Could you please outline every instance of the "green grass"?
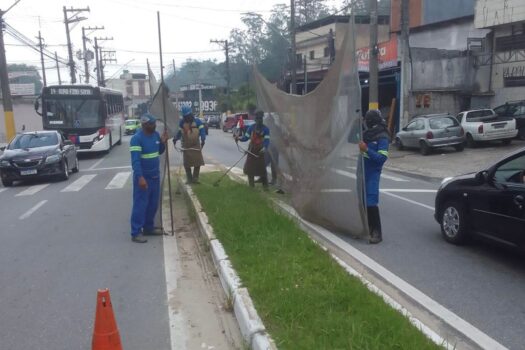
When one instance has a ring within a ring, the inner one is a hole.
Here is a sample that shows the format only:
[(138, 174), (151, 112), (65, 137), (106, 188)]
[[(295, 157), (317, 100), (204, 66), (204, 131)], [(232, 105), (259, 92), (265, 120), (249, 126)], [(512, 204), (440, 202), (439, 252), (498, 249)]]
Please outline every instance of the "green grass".
[(274, 211), (265, 196), (259, 191), (254, 190), (225, 178), (218, 187), (210, 186), (219, 174), (202, 174), (202, 184), (193, 188), (208, 215), (210, 222), (244, 284), (248, 289), (256, 308), (266, 327), (280, 349), (418, 349), (439, 349), (436, 345), (411, 325), (407, 319), (383, 302), (381, 298), (372, 293), (357, 279), (348, 275), (328, 254), (312, 242), (304, 232), (290, 219)]

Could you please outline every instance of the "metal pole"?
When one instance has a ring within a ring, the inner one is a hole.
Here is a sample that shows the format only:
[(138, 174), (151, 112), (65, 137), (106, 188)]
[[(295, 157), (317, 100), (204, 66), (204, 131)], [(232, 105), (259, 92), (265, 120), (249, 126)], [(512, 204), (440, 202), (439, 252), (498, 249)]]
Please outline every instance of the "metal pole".
[(102, 48), (99, 48), (100, 52), (99, 54), (100, 60), (99, 69), (100, 67), (100, 86), (104, 87), (106, 86), (105, 82), (104, 67), (104, 60), (102, 56)]
[(307, 63), (306, 56), (305, 54), (303, 61), (303, 71), (304, 69), (303, 76), (303, 95), (306, 95), (307, 93)]
[(41, 33), (39, 30), (39, 37), (38, 35), (41, 60), (42, 71), (43, 85), (45, 87), (47, 86), (46, 75), (44, 62), (43, 49)]
[(230, 73), (229, 56), (229, 44), (228, 40), (225, 40), (225, 49), (226, 67), (227, 87), (227, 93), (228, 107), (229, 109), (230, 99), (231, 79)]
[[(165, 91), (163, 71), (162, 48), (161, 30), (160, 19), (160, 13), (161, 12), (157, 11), (158, 26), (159, 46), (160, 65), (161, 79), (161, 89), (163, 106), (162, 111), (163, 109), (163, 117), (165, 128), (167, 128), (167, 118), (165, 106), (166, 101), (165, 100)], [(171, 234), (174, 235), (173, 209), (172, 206), (172, 195), (171, 178), (171, 174), (169, 160), (169, 150), (168, 152), (169, 147), (166, 147), (165, 152), (166, 156), (166, 165), (168, 172), (167, 177), (168, 175), (168, 185), (170, 212)]]
[(57, 72), (59, 83), (60, 86), (62, 84), (60, 72), (59, 63), (57, 53), (55, 50), (55, 59)]
[(290, 0), (291, 12), (290, 27), (291, 45), (291, 83), (291, 94), (297, 94), (296, 75), (296, 68), (297, 64), (296, 51), (295, 26), (295, 0)]
[[(174, 76), (174, 81), (176, 85), (176, 68), (175, 61), (176, 60), (172, 59), (173, 68), (174, 72), (173, 74)], [(178, 94), (179, 93), (175, 92), (175, 96), (176, 108), (179, 109), (178, 98)]]
[(100, 68), (99, 53), (99, 49), (97, 39), (95, 36), (94, 41), (95, 58), (96, 62), (97, 80), (97, 86), (100, 86)]
[(402, 0), (401, 5), (401, 34), (400, 38), (401, 64), (400, 108), (400, 127), (409, 123), (409, 85), (411, 72), (410, 67), (409, 28), (409, 0)]
[(7, 70), (7, 63), (5, 54), (5, 50), (3, 34), (3, 16), (4, 12), (0, 10), (0, 84), (2, 92), (2, 97), (5, 119), (6, 141), (9, 142), (15, 135), (15, 125), (10, 89), (9, 84), (9, 80)]
[(90, 77), (88, 63), (86, 53), (87, 49), (86, 47), (86, 43), (87, 39), (85, 33), (85, 27), (82, 27), (82, 35), (83, 51), (83, 55), (85, 72), (85, 83), (88, 84), (89, 84), (89, 75)]
[(378, 96), (378, 53), (377, 42), (378, 38), (377, 15), (377, 0), (370, 0), (370, 38), (369, 61), (369, 109), (379, 109)]
[(203, 117), (202, 98), (202, 84), (200, 81), (198, 86), (199, 98), (199, 117), (201, 118)]
[(75, 65), (73, 57), (71, 40), (70, 39), (69, 22), (67, 16), (67, 11), (65, 6), (63, 6), (64, 17), (64, 21), (66, 30), (67, 41), (68, 51), (69, 63), (68, 63), (70, 70), (70, 76), (71, 82), (72, 84), (76, 83), (75, 70)]

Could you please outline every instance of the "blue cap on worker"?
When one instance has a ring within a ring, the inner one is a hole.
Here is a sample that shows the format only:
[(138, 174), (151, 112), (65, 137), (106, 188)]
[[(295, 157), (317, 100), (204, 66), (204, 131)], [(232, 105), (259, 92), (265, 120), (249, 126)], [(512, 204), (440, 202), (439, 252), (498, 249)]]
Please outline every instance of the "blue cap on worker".
[(192, 108), (190, 106), (184, 105), (183, 105), (180, 110), (182, 116), (184, 117), (192, 114)]
[(156, 118), (152, 115), (148, 113), (144, 114), (140, 117), (141, 124), (142, 123), (154, 123), (156, 122)]

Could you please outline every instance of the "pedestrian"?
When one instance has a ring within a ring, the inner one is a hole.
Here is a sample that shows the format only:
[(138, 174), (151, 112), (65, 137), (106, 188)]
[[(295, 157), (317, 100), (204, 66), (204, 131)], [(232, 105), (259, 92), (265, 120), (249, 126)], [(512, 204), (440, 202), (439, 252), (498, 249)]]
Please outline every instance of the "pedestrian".
[(265, 190), (268, 190), (268, 179), (266, 167), (265, 154), (267, 151), (270, 144), (270, 132), (267, 126), (263, 124), (264, 111), (257, 111), (255, 117), (255, 124), (250, 125), (242, 137), (235, 136), (235, 142), (239, 141), (243, 142), (250, 141), (248, 148), (247, 158), (244, 165), (244, 172), (248, 177), (250, 187), (255, 187), (255, 176), (259, 176)]
[(133, 205), (131, 217), (131, 237), (133, 242), (140, 243), (146, 243), (145, 235), (163, 235), (162, 229), (154, 228), (154, 219), (157, 211), (160, 198), (160, 155), (165, 152), (165, 147), (168, 137), (166, 130), (161, 137), (156, 130), (156, 119), (153, 115), (145, 113), (140, 119), (142, 127), (131, 139), (130, 144), (131, 159), (133, 172)]
[(383, 166), (388, 157), (388, 148), (390, 141), (390, 137), (384, 120), (379, 110), (368, 110), (365, 116), (365, 122), (366, 128), (363, 133), (363, 140), (359, 142), (359, 148), (364, 159), (365, 183), (365, 187), (368, 223), (370, 235), (369, 243), (376, 244), (382, 242), (382, 233), (379, 209), (378, 205), (379, 201), (379, 188), (380, 178)]
[[(202, 149), (205, 144), (206, 134), (204, 125), (200, 119), (194, 117), (191, 107), (187, 106), (182, 106), (181, 113), (183, 117), (179, 124), (179, 130), (173, 141), (175, 147), (178, 140), (182, 139), (183, 157), (183, 163), (187, 179), (187, 184), (199, 184), (200, 167), (204, 165), (204, 161), (202, 153)], [(200, 138), (200, 145), (199, 142), (199, 136)]]

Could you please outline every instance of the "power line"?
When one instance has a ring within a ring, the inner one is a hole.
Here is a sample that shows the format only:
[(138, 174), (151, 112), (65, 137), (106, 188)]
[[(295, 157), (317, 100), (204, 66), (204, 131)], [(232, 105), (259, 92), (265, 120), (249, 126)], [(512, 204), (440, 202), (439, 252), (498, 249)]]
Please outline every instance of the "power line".
[[(146, 1), (148, 4), (166, 7), (183, 8), (195, 9), (204, 10), (215, 12), (228, 12), (239, 13), (246, 12), (246, 9), (233, 9), (215, 8), (199, 6), (187, 5), (172, 4), (153, 2), (148, 2)], [(267, 10), (260, 10), (256, 12), (263, 12), (268, 13), (272, 11)], [(144, 0), (139, 3), (144, 4)], [(134, 2), (136, 1), (131, 1)]]
[[(214, 49), (212, 50), (192, 51), (182, 52), (184, 51), (174, 52), (162, 52), (165, 54), (175, 55), (182, 54), (193, 54), (206, 53), (219, 52), (223, 50), (218, 49)], [(131, 53), (144, 54), (157, 54), (160, 52), (156, 51), (145, 51), (137, 50), (123, 49), (115, 48), (116, 51)]]

